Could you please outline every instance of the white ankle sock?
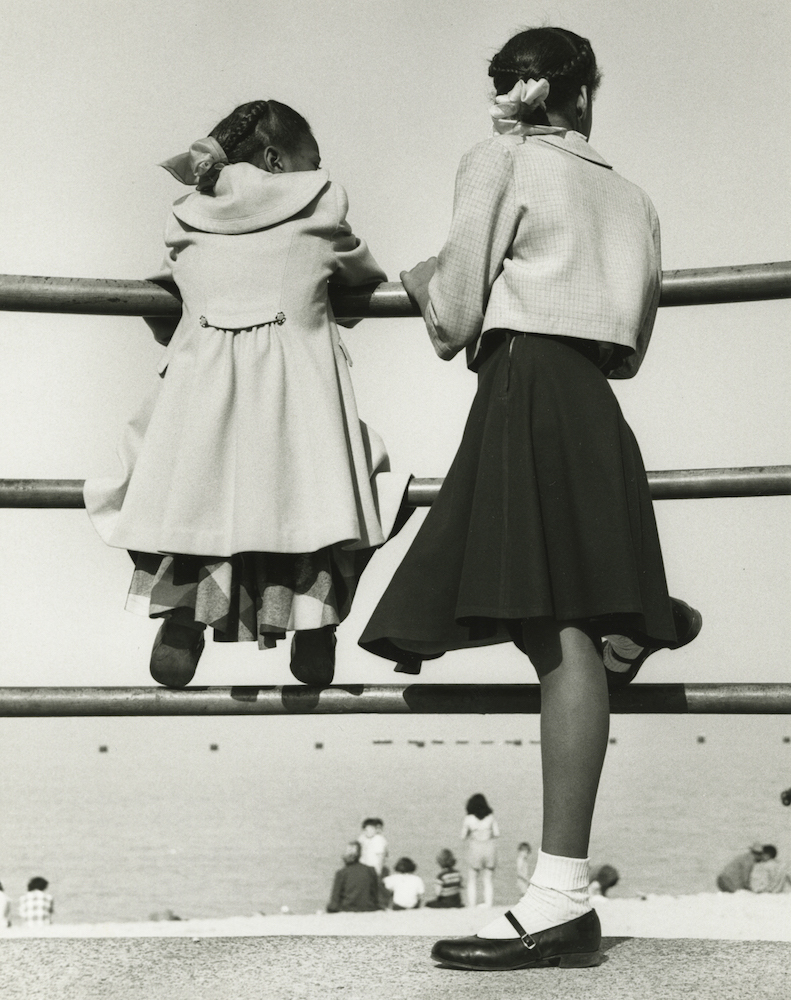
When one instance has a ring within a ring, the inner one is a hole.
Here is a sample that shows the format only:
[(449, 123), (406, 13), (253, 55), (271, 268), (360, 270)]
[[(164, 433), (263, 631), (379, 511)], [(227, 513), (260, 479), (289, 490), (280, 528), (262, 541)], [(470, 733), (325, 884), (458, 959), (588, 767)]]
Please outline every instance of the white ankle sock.
[[(520, 901), (511, 908), (511, 912), (528, 933), (533, 933), (579, 917), (590, 910), (588, 886), (589, 882), (589, 860), (550, 855), (539, 850), (537, 863), (527, 891)], [(506, 939), (518, 937), (517, 932), (505, 917), (500, 917), (478, 932), (478, 937)]]

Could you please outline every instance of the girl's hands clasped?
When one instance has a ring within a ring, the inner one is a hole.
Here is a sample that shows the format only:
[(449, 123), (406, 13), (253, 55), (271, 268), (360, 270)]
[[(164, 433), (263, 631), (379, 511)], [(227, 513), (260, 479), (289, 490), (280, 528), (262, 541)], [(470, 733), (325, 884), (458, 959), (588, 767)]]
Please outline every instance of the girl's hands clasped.
[(435, 272), (437, 265), (437, 257), (432, 257), (427, 260), (419, 262), (411, 270), (400, 272), (400, 278), (409, 296), (419, 307), (421, 314), (425, 315), (429, 299), (428, 290), (428, 285)]

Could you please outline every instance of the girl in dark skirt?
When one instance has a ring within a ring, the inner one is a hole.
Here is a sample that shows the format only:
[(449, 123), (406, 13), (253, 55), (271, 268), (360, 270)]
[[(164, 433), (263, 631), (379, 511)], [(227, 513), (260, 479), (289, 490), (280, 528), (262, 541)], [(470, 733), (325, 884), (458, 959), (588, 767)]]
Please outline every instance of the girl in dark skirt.
[(401, 275), (406, 288), (420, 308), (435, 350), (446, 361), (466, 347), (469, 367), (478, 374), (478, 389), (458, 453), (431, 511), (359, 640), (364, 648), (395, 661), (399, 670), (417, 673), (421, 663), (455, 649), (512, 640), (530, 659), (540, 679), (544, 804), (542, 846), (528, 892), (513, 909), (471, 938), (438, 942), (432, 954), (439, 962), (463, 969), (515, 969), (548, 962), (570, 967), (599, 964), (600, 928), (588, 897), (588, 847), (594, 803), (608, 738), (608, 682), (629, 681), (651, 651), (689, 642), (700, 628), (700, 615), (668, 595), (651, 500), (640, 451), (606, 379), (633, 377), (642, 362), (654, 322), (661, 281), (658, 222), (646, 193), (616, 174), (587, 143), (591, 128), (591, 101), (600, 79), (590, 42), (564, 29), (542, 28), (520, 32), (494, 57), (490, 69), (497, 95), (492, 112), (496, 134), (467, 153), (458, 171), (452, 228), (441, 254)]

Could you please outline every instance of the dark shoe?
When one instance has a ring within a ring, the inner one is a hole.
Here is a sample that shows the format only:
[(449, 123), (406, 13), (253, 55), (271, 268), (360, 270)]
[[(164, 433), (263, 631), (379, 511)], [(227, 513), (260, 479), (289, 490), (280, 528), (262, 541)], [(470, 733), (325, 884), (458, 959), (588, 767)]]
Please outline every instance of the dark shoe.
[(502, 971), (551, 966), (566, 968), (581, 968), (599, 965), (602, 961), (600, 921), (594, 909), (580, 917), (533, 934), (527, 933), (509, 910), (505, 915), (521, 936), (513, 939), (487, 939), (476, 936), (458, 939), (442, 940), (435, 944), (431, 954), (433, 959), (445, 966), (478, 971)]
[(334, 626), (326, 626), (322, 628), (295, 632), (292, 640), (290, 669), (293, 676), (304, 684), (323, 687), (331, 684), (334, 679), (336, 638)]
[(171, 688), (183, 688), (192, 680), (205, 645), (202, 624), (192, 628), (165, 619), (162, 623), (155, 639), (150, 660), (150, 672), (153, 679), (158, 683)]
[[(632, 681), (648, 657), (661, 648), (677, 649), (689, 643), (697, 637), (702, 627), (702, 618), (701, 613), (678, 599), (671, 598), (672, 609), (678, 641), (673, 644), (642, 646), (637, 654), (628, 658), (616, 652), (609, 638), (604, 639), (603, 652), (609, 690), (624, 687)], [(626, 670), (618, 671), (607, 668), (607, 661), (610, 657), (617, 662), (626, 666)]]
[(399, 672), (414, 675), (419, 675), (422, 667), (422, 658), (417, 654), (413, 654), (405, 652), (401, 661), (398, 662), (394, 668), (394, 672)]

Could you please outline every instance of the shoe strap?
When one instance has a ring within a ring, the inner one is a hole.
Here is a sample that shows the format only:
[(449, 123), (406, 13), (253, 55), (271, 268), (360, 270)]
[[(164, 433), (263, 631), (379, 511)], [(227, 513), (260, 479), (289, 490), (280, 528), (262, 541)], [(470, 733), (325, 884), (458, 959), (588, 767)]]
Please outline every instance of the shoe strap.
[(522, 943), (528, 950), (532, 951), (537, 947), (537, 943), (533, 937), (528, 933), (510, 910), (505, 912), (504, 916), (517, 932)]
[(629, 666), (633, 665), (638, 657), (632, 658), (626, 658), (617, 653), (610, 643), (609, 648), (609, 654), (616, 660), (621, 663)]

